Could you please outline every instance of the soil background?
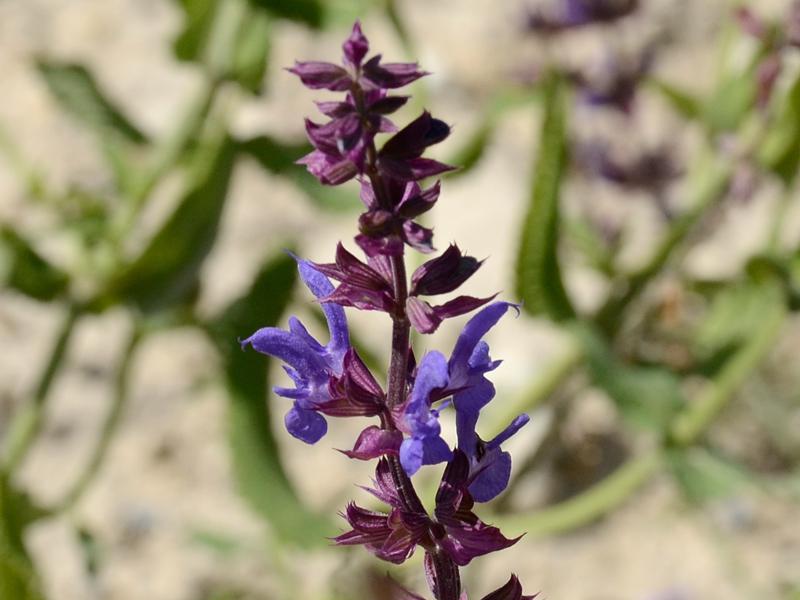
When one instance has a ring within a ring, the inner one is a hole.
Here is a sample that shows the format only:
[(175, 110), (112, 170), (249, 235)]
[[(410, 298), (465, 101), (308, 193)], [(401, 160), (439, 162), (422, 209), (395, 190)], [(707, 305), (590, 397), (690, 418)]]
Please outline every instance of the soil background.
[[(97, 480), (72, 514), (37, 528), (28, 540), (52, 600), (195, 600), (217, 598), (355, 598), (364, 568), (384, 569), (360, 551), (321, 550), (303, 554), (276, 547), (264, 525), (236, 495), (227, 458), (224, 392), (213, 374), (215, 355), (200, 334), (179, 330), (150, 338), (138, 353), (134, 370), (134, 394), (120, 433)], [(517, 546), (468, 568), (466, 579), (476, 598), (497, 586), (513, 571), (547, 600), (782, 600), (800, 580), (800, 507), (788, 500), (746, 491), (702, 508), (689, 506), (668, 477), (661, 477), (604, 521), (559, 538), (523, 538)], [(58, 108), (32, 66), (39, 55), (86, 64), (107, 92), (149, 133), (166, 132), (199, 81), (195, 67), (175, 61), (170, 47), (182, 19), (176, 4), (167, 0), (1, 0), (0, 5), (0, 123), (28, 159), (46, 170), (56, 188), (76, 183), (103, 188), (109, 177), (91, 137)], [(523, 3), (482, 0), (403, 0), (399, 5), (424, 67), (435, 73), (417, 88), (431, 111), (454, 125), (453, 136), (434, 153), (444, 159), (466, 141), (499, 83), (531, 74), (545, 50), (522, 33)], [(538, 110), (511, 111), (500, 123), (481, 164), (466, 176), (445, 182), (442, 198), (430, 217), (440, 248), (455, 240), (472, 255), (489, 260), (469, 284), (469, 291), (511, 291), (519, 221), (526, 205)], [(262, 257), (293, 240), (305, 257), (329, 260), (337, 240), (351, 240), (355, 227), (354, 214), (319, 210), (284, 180), (267, 175), (254, 164), (240, 160), (218, 247), (205, 269), (201, 310), (212, 312), (245, 290)], [(22, 481), (42, 501), (56, 499), (82, 467), (105, 411), (111, 373), (129, 324), (126, 314), (114, 311), (84, 322), (69, 349), (67, 368), (56, 382), (44, 438), (25, 465)], [(264, 132), (294, 140), (302, 136), (302, 116), (313, 114), (312, 95), (279, 67), (299, 58), (338, 57), (345, 26), (320, 34), (283, 22), (276, 27), (265, 97), (236, 97), (235, 132), (244, 136)], [(647, 3), (645, 14), (620, 34), (629, 43), (664, 26), (681, 34), (658, 65), (664, 76), (702, 91), (711, 88), (715, 40), (729, 4), (715, 0)], [(4, 291), (0, 302), (0, 421), (26, 396), (57, 327), (59, 308), (31, 303)], [(332, 513), (358, 492), (352, 484), (368, 482), (369, 469), (330, 450), (349, 446), (355, 429), (337, 424), (320, 444), (308, 448), (277, 430), (287, 467), (308, 504)], [(489, 336), (494, 356), (505, 361), (493, 376), (500, 398), (517, 396), (563, 350), (564, 340), (545, 322), (522, 318), (501, 324)], [(730, 216), (718, 237), (700, 245), (687, 260), (702, 272), (724, 274), (736, 269), (764, 237), (764, 208), (756, 204)], [(596, 202), (622, 215), (634, 237), (626, 259), (636, 263), (659, 228), (654, 207), (631, 197), (620, 205), (614, 190), (577, 182), (570, 191), (573, 202)], [(25, 229), (46, 230), (46, 218), (31, 205), (14, 174), (0, 161), (0, 217)], [(570, 426), (575, 434), (613, 430), (616, 420), (605, 398), (589, 393)], [(676, 120), (657, 102), (645, 99), (646, 117), (617, 136), (674, 137)], [(374, 13), (364, 17), (364, 30), (387, 58), (406, 59), (404, 49), (383, 17)], [(385, 359), (388, 327), (379, 314), (359, 314), (352, 319), (370, 349)], [(543, 407), (509, 448), (520, 456), (535, 452), (551, 413)], [(587, 269), (571, 269), (567, 283), (587, 308), (597, 302), (604, 290)], [(72, 522), (91, 531), (102, 557), (96, 577), (87, 574)], [(573, 43), (548, 49), (574, 61), (592, 58), (602, 43), (580, 35)], [(518, 489), (514, 501), (525, 505), (546, 495), (548, 480), (543, 474)], [(462, 319), (421, 342), (420, 349), (450, 349)], [(795, 327), (779, 356), (795, 356), (800, 328)], [(406, 570), (410, 583), (423, 590), (418, 558)], [(308, 315), (310, 303), (298, 293), (297, 315)], [(149, 218), (155, 223), (166, 208), (158, 201)], [(270, 398), (277, 416), (284, 412), (283, 399)], [(691, 149), (694, 134), (688, 130), (680, 141)], [(43, 246), (55, 255), (63, 250), (42, 239)], [(766, 12), (785, 3), (758, 2)], [(800, 411), (789, 414), (800, 431)]]

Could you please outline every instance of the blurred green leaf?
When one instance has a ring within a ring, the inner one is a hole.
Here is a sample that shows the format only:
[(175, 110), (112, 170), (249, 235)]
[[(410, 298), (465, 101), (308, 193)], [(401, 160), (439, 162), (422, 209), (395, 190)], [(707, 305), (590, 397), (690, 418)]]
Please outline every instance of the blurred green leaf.
[(203, 49), (212, 27), (217, 4), (217, 0), (178, 0), (178, 4), (183, 8), (185, 16), (184, 27), (176, 39), (173, 46), (177, 58), (188, 62), (201, 60)]
[(34, 506), (28, 496), (14, 489), (4, 473), (0, 473), (0, 599), (19, 600), (44, 600), (35, 569), (24, 545), (24, 533), (26, 528), (37, 519), (44, 515), (43, 511)]
[(41, 60), (37, 64), (38, 70), (51, 92), (65, 110), (79, 120), (93, 129), (104, 138), (114, 137), (133, 144), (143, 144), (147, 142), (147, 138), (103, 93), (88, 70), (81, 65)]
[(760, 149), (758, 158), (762, 165), (783, 180), (786, 185), (790, 185), (794, 181), (800, 162), (800, 75), (798, 75), (792, 84), (785, 98), (780, 105), (780, 112), (772, 123)]
[(800, 310), (800, 248), (798, 248), (790, 258), (787, 265), (787, 273), (790, 290), (790, 297), (791, 309), (794, 311)]
[(551, 76), (545, 85), (543, 122), (538, 147), (538, 156), (533, 176), (530, 205), (523, 225), (516, 268), (518, 296), (522, 299), (525, 310), (534, 315), (545, 314), (555, 320), (560, 321), (574, 317), (575, 313), (564, 287), (558, 257), (561, 186), (564, 174), (567, 155), (565, 87), (557, 76)]
[(204, 529), (195, 529), (190, 534), (190, 538), (193, 543), (203, 546), (223, 558), (228, 558), (243, 551), (246, 548), (242, 541), (232, 535)]
[(270, 48), (271, 18), (267, 12), (248, 0), (227, 0), (224, 4), (218, 0), (178, 0), (185, 13), (184, 28), (174, 42), (174, 52), (181, 61), (204, 63), (214, 77), (239, 83), (242, 87), (255, 94), (261, 90)]
[(267, 66), (270, 47), (271, 22), (268, 15), (264, 11), (253, 9), (241, 25), (237, 39), (231, 68), (232, 78), (246, 89), (255, 94), (260, 92)]
[(294, 163), (312, 148), (305, 142), (283, 142), (269, 136), (262, 135), (240, 142), (240, 149), (245, 153), (253, 157), (266, 171), (277, 174), (284, 174), (294, 171), (305, 172), (305, 168)]
[(103, 549), (97, 538), (91, 530), (84, 526), (78, 526), (76, 531), (85, 571), (92, 578), (97, 578), (104, 557)]
[(563, 224), (564, 232), (579, 251), (590, 266), (600, 272), (610, 277), (614, 276), (614, 257), (619, 243), (611, 244), (602, 239), (600, 233), (585, 220), (576, 218), (565, 220)]
[(37, 69), (51, 92), (63, 109), (92, 130), (102, 147), (105, 156), (115, 176), (119, 189), (125, 190), (129, 189), (137, 175), (133, 161), (134, 157), (131, 150), (148, 142), (147, 136), (133, 123), (124, 114), (119, 108), (106, 97), (89, 71), (82, 65), (43, 60), (37, 62)]
[[(387, 7), (387, 0), (319, 0), (323, 10), (323, 19), (322, 27), (326, 30), (340, 29), (348, 32), (354, 21), (358, 19), (364, 20), (371, 11), (385, 11)], [(400, 41), (403, 45), (403, 49), (407, 54), (405, 58), (411, 58), (414, 54), (408, 54), (409, 48), (401, 36)], [(390, 22), (394, 33), (400, 36), (399, 32), (395, 29), (395, 24)], [(390, 15), (386, 14), (385, 18), (390, 19)]]
[(711, 500), (728, 497), (745, 485), (754, 483), (753, 479), (743, 468), (716, 456), (704, 448), (696, 447), (685, 449), (673, 449), (668, 454), (668, 463), (676, 480), (689, 501), (700, 504)]
[(111, 283), (105, 295), (104, 303), (120, 299), (137, 304), (142, 310), (151, 311), (185, 300), (190, 293), (196, 290), (198, 283), (198, 273), (215, 240), (235, 161), (236, 146), (224, 131), (216, 131), (201, 140), (192, 158), (192, 163), (187, 179), (189, 188), (170, 217), (152, 239), (139, 257), (121, 271)]
[(754, 105), (757, 95), (757, 85), (753, 66), (744, 72), (730, 75), (722, 80), (705, 104), (703, 112), (703, 120), (712, 132), (733, 131), (739, 127)]
[(323, 0), (249, 0), (252, 4), (265, 10), (276, 17), (287, 19), (300, 22), (312, 28), (319, 28), (323, 23), (325, 12)]
[(464, 144), (445, 162), (458, 168), (449, 174), (447, 178), (451, 179), (462, 176), (470, 172), (480, 161), (483, 157), (488, 146), (494, 129), (493, 125), (494, 121), (493, 117), (489, 115), (485, 115), (475, 131), (471, 135)]
[(38, 254), (29, 243), (12, 228), (3, 224), (0, 228), (0, 283), (4, 287), (8, 287), (40, 301), (50, 301), (61, 295), (65, 290), (68, 284), (68, 277), (64, 272), (52, 265)]
[(746, 342), (763, 321), (764, 311), (772, 306), (774, 301), (774, 294), (771, 286), (764, 286), (749, 280), (724, 287), (715, 296), (704, 319), (700, 324), (695, 334), (695, 342), (701, 354), (708, 355)]
[(688, 120), (695, 120), (701, 117), (703, 113), (703, 105), (701, 100), (685, 90), (670, 83), (660, 80), (650, 80), (649, 83), (676, 112)]
[(331, 531), (327, 522), (310, 511), (296, 494), (281, 464), (279, 449), (273, 435), (272, 422), (268, 401), (268, 358), (250, 349), (243, 351), (237, 342), (263, 326), (276, 326), (290, 299), (297, 270), (294, 260), (287, 256), (281, 256), (265, 264), (246, 294), (234, 302), (210, 324), (210, 331), (223, 356), (230, 399), (229, 414), (229, 441), (235, 476), (240, 494), (258, 514), (264, 518), (281, 539), (300, 545), (309, 546), (325, 542), (323, 536)]
[(757, 289), (750, 285), (745, 284), (726, 287), (719, 292), (714, 299), (705, 318), (700, 325), (696, 333), (695, 341), (702, 353), (707, 354), (717, 351), (727, 346), (739, 343), (750, 332), (755, 320), (759, 322), (761, 305)]
[(338, 211), (352, 211), (361, 206), (359, 199), (358, 192), (346, 187), (334, 187), (322, 185), (300, 165), (295, 164), (297, 160), (312, 149), (307, 143), (283, 142), (269, 136), (262, 135), (239, 142), (240, 150), (255, 159), (265, 171), (285, 177), (294, 183), (316, 205), (327, 210)]
[(666, 428), (670, 421), (685, 404), (685, 399), (681, 389), (679, 378), (667, 369), (656, 367), (642, 367), (625, 364), (618, 359), (600, 334), (587, 325), (575, 328), (578, 338), (582, 343), (590, 375), (594, 384), (604, 391), (616, 404), (623, 418), (636, 425), (662, 431)]

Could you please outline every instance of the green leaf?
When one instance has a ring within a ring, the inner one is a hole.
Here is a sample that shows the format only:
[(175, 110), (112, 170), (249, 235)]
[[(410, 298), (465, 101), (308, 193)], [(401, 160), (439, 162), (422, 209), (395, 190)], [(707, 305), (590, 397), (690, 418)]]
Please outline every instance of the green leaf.
[(190, 541), (195, 544), (200, 545), (212, 551), (222, 558), (229, 558), (237, 554), (241, 554), (246, 548), (242, 541), (232, 535), (215, 531), (204, 529), (196, 529), (190, 532)]
[(37, 64), (38, 70), (51, 92), (65, 110), (79, 120), (93, 129), (106, 141), (122, 141), (134, 144), (143, 144), (147, 142), (147, 138), (103, 93), (88, 70), (80, 65), (41, 60)]
[(105, 157), (114, 175), (118, 189), (126, 193), (139, 175), (137, 161), (139, 157), (137, 151), (148, 142), (147, 136), (134, 124), (130, 121), (118, 107), (107, 98), (87, 69), (81, 65), (46, 61), (42, 60), (37, 63), (38, 70), (52, 93), (63, 109), (92, 130), (102, 148)]
[(102, 305), (119, 299), (137, 304), (142, 310), (150, 311), (185, 301), (198, 287), (198, 274), (203, 262), (213, 247), (226, 198), (235, 161), (236, 146), (225, 132), (217, 131), (202, 140), (196, 149), (188, 178), (189, 188), (169, 218), (137, 259), (122, 270), (109, 286)]
[(733, 131), (737, 130), (754, 105), (757, 97), (757, 85), (753, 67), (748, 69), (743, 73), (737, 73), (722, 80), (705, 105), (703, 113), (703, 120), (712, 132)]
[(577, 337), (582, 343), (590, 375), (593, 383), (605, 392), (615, 402), (623, 418), (636, 425), (661, 431), (665, 430), (671, 420), (685, 404), (685, 400), (678, 377), (666, 369), (654, 367), (642, 367), (625, 364), (615, 357), (613, 352), (601, 335), (587, 325), (576, 328)]
[(752, 280), (748, 280), (727, 286), (719, 291), (714, 298), (705, 317), (695, 333), (695, 342), (700, 353), (707, 355), (745, 343), (750, 339), (752, 335), (763, 323), (764, 311), (772, 309), (776, 300), (775, 286)]
[(24, 537), (25, 529), (38, 518), (44, 516), (44, 512), (34, 506), (28, 496), (14, 489), (5, 474), (0, 473), (0, 598), (19, 600), (43, 600), (39, 579), (32, 561), (24, 545)]
[(533, 176), (532, 190), (528, 212), (523, 224), (516, 269), (518, 295), (522, 299), (525, 310), (534, 315), (544, 314), (557, 321), (573, 318), (576, 314), (564, 288), (558, 256), (559, 228), (559, 205), (567, 155), (566, 128), (565, 87), (558, 77), (552, 75), (545, 85), (544, 106), (544, 117), (538, 147), (538, 156)]
[(766, 168), (782, 179), (787, 186), (793, 182), (800, 165), (800, 76), (797, 76), (780, 106), (780, 112), (771, 125), (767, 134), (760, 148), (758, 157), (761, 164)]
[(699, 504), (716, 499), (730, 496), (744, 486), (753, 483), (752, 479), (743, 468), (716, 456), (707, 450), (699, 447), (693, 447), (686, 449), (674, 449), (668, 455), (668, 463), (676, 479), (687, 499), (691, 502)]
[(650, 86), (661, 95), (664, 100), (680, 115), (688, 120), (695, 120), (700, 118), (703, 113), (703, 105), (701, 100), (693, 95), (689, 92), (665, 81), (653, 79), (649, 81)]
[(104, 551), (100, 543), (95, 535), (91, 530), (84, 526), (78, 526), (76, 529), (76, 534), (79, 545), (82, 560), (85, 571), (88, 576), (94, 579), (99, 575), (101, 566), (104, 561)]
[(177, 0), (184, 10), (185, 18), (184, 27), (173, 44), (174, 52), (179, 60), (189, 62), (201, 60), (203, 49), (212, 27), (218, 0)]
[(296, 185), (317, 206), (324, 209), (334, 211), (352, 211), (357, 209), (360, 205), (357, 192), (349, 191), (347, 187), (340, 187), (322, 186), (303, 166), (295, 164), (297, 160), (312, 149), (306, 142), (283, 142), (269, 136), (262, 135), (239, 142), (239, 147), (242, 152), (256, 160), (265, 171), (285, 177)]
[(614, 257), (618, 247), (618, 242), (612, 243), (604, 241), (596, 229), (583, 219), (567, 219), (563, 224), (564, 232), (576, 249), (580, 251), (587, 263), (593, 268), (612, 278), (615, 274), (614, 263)]
[(274, 16), (299, 22), (313, 28), (319, 28), (323, 23), (325, 15), (324, 5), (321, 0), (249, 0), (253, 5), (263, 9)]
[(249, 335), (262, 326), (276, 326), (290, 299), (297, 270), (293, 259), (281, 255), (264, 266), (245, 295), (233, 303), (210, 324), (210, 331), (223, 357), (230, 400), (229, 411), (229, 442), (235, 477), (240, 494), (258, 514), (266, 520), (281, 540), (304, 546), (324, 543), (324, 535), (331, 532), (326, 520), (312, 513), (297, 496), (281, 464), (279, 450), (272, 432), (272, 417), (267, 400), (269, 387), (267, 382), (268, 358), (250, 349), (242, 351), (237, 340)]
[(242, 87), (256, 95), (260, 92), (266, 70), (270, 47), (271, 22), (269, 17), (263, 10), (253, 9), (241, 25), (235, 46), (231, 69), (231, 78), (239, 83)]
[(3, 225), (0, 229), (0, 283), (4, 287), (8, 287), (40, 301), (49, 301), (58, 297), (65, 291), (68, 284), (68, 277), (64, 272), (52, 265), (39, 255), (28, 242), (9, 226)]
[(494, 120), (492, 116), (486, 114), (482, 121), (463, 146), (452, 156), (445, 162), (458, 168), (449, 174), (447, 178), (451, 179), (462, 176), (470, 172), (480, 161), (484, 156), (487, 146), (489, 145), (494, 128)]
[(236, 82), (254, 94), (261, 90), (270, 48), (271, 18), (267, 12), (247, 0), (227, 0), (224, 4), (217, 0), (178, 0), (185, 13), (184, 28), (174, 42), (174, 52), (180, 60), (204, 64), (215, 78)]

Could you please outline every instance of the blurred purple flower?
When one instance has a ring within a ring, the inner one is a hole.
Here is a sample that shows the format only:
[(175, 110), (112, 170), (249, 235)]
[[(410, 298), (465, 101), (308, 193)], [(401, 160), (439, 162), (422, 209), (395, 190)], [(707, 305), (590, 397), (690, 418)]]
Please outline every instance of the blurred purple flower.
[(639, 0), (559, 0), (553, 10), (530, 9), (528, 14), (527, 25), (529, 29), (536, 32), (549, 34), (596, 24), (607, 23), (620, 19), (634, 12), (639, 6)]
[[(327, 430), (327, 422), (319, 412), (320, 407), (331, 400), (329, 382), (331, 377), (341, 375), (344, 358), (350, 347), (346, 318), (342, 307), (328, 303), (323, 308), (330, 334), (330, 341), (324, 346), (314, 339), (296, 317), (289, 317), (289, 331), (273, 327), (261, 328), (242, 342), (242, 346), (250, 345), (259, 352), (281, 359), (287, 364), (284, 368), (295, 384), (294, 388), (274, 387), (275, 394), (294, 400), (292, 408), (285, 417), (285, 425), (290, 434), (306, 443), (313, 444), (323, 437)], [(296, 258), (301, 278), (312, 293), (318, 298), (325, 297), (333, 291), (333, 287), (326, 277), (306, 261)]]
[(652, 68), (654, 56), (654, 50), (648, 47), (635, 56), (607, 55), (597, 73), (589, 74), (578, 71), (570, 73), (570, 77), (578, 88), (580, 97), (591, 106), (612, 108), (626, 114), (631, 114), (639, 85)]
[(600, 178), (625, 188), (649, 191), (659, 195), (684, 172), (676, 163), (670, 150), (664, 146), (643, 151), (632, 158), (624, 160), (615, 156), (607, 143), (595, 141), (581, 144), (575, 153), (575, 161), (578, 168), (588, 175)]

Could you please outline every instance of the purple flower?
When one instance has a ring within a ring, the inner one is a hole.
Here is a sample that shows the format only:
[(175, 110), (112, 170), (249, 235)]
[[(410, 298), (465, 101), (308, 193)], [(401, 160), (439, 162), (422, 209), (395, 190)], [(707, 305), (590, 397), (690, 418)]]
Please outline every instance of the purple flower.
[[(496, 590), (483, 597), (481, 600), (533, 600), (538, 597), (538, 594), (531, 596), (523, 594), (522, 587), (516, 575), (512, 574), (508, 582)], [(389, 578), (388, 587), (388, 600), (424, 600), (424, 598), (406, 589)], [(460, 594), (460, 600), (469, 600), (468, 593), (465, 591)], [(428, 572), (435, 576), (434, 571), (430, 570)]]
[(556, 10), (551, 11), (531, 10), (528, 15), (528, 28), (539, 33), (557, 33), (590, 25), (615, 21), (632, 13), (637, 9), (639, 4), (639, 0), (560, 0)]
[(450, 245), (442, 255), (423, 264), (411, 276), (411, 295), (433, 295), (449, 293), (455, 290), (477, 271), (483, 262), (472, 257), (463, 255), (456, 245)]
[(390, 513), (368, 511), (351, 502), (343, 515), (353, 529), (333, 539), (339, 545), (363, 545), (379, 558), (399, 565), (413, 554), (416, 546), (422, 546), (428, 552), (443, 552), (458, 565), (465, 566), (475, 557), (506, 548), (516, 543), (519, 538), (508, 539), (496, 528), (482, 522), (472, 511), (473, 502), (467, 489), (469, 470), (467, 459), (460, 451), (456, 451), (445, 470), (436, 497), (435, 518), (431, 518), (423, 509), (410, 507), (398, 491), (387, 459), (381, 459), (376, 470), (375, 487), (367, 490), (390, 507)]
[(430, 260), (417, 269), (412, 276), (411, 292), (406, 304), (406, 310), (412, 326), (422, 334), (434, 333), (444, 319), (461, 315), (476, 309), (491, 301), (494, 297), (477, 298), (470, 296), (459, 296), (443, 304), (434, 306), (418, 298), (419, 295), (435, 295), (451, 292), (461, 285), (480, 267), (481, 263), (472, 257), (462, 255), (457, 246), (452, 245), (440, 257)]
[(512, 574), (508, 582), (497, 590), (485, 596), (482, 600), (533, 600), (539, 595), (537, 594), (531, 596), (523, 594), (522, 587), (516, 575)]
[[(242, 342), (242, 346), (250, 345), (259, 352), (281, 359), (287, 364), (284, 368), (295, 384), (294, 388), (275, 387), (274, 391), (279, 395), (294, 400), (293, 406), (285, 418), (285, 425), (290, 434), (306, 443), (313, 444), (323, 437), (327, 430), (327, 422), (318, 410), (331, 400), (329, 385), (330, 379), (342, 373), (344, 358), (350, 347), (346, 318), (342, 307), (327, 303), (323, 308), (330, 334), (330, 341), (324, 346), (312, 337), (297, 317), (290, 317), (288, 331), (273, 327), (261, 328)], [(326, 296), (334, 290), (327, 278), (306, 261), (297, 259), (300, 276), (308, 288), (318, 298)]]
[(385, 407), (385, 395), (382, 389), (354, 349), (350, 347), (344, 357), (342, 372), (340, 376), (332, 375), (329, 381), (328, 392), (330, 399), (325, 402), (317, 404), (317, 409), (328, 416), (345, 417), (363, 416), (368, 417), (381, 415)]
[(518, 309), (513, 303), (495, 302), (477, 313), (465, 326), (456, 343), (448, 365), (450, 375), (449, 388), (454, 390), (453, 399), (456, 415), (458, 446), (468, 459), (471, 473), (470, 492), (477, 503), (489, 501), (503, 491), (508, 485), (511, 469), (511, 459), (509, 454), (501, 450), (500, 445), (514, 434), (529, 421), (529, 417), (523, 414), (514, 419), (506, 429), (489, 442), (485, 442), (475, 433), (480, 411), (495, 397), (495, 387), (484, 375), (498, 367), (501, 361), (492, 361), (489, 355), (489, 346), (481, 339), (510, 308)]
[[(381, 64), (379, 55), (363, 62), (369, 48), (368, 40), (362, 33), (360, 24), (356, 22), (350, 35), (343, 45), (343, 66), (318, 61), (298, 62), (289, 71), (298, 76), (306, 87), (348, 93), (343, 101), (318, 102), (319, 110), (331, 119), (323, 125), (306, 119), (306, 132), (315, 149), (298, 161), (325, 185), (339, 185), (364, 172), (367, 152), (374, 147), (374, 136), (379, 133), (393, 132), (398, 130), (386, 116), (398, 110), (408, 100), (407, 96), (388, 96), (386, 91), (407, 85), (426, 74), (410, 63), (395, 63)], [(416, 169), (421, 178), (426, 173), (443, 172), (443, 168), (436, 169), (417, 155), (405, 169)], [(409, 133), (399, 132), (401, 141), (409, 137)], [(441, 122), (435, 120), (437, 133), (441, 131)], [(387, 169), (394, 164), (389, 156)]]
[[(478, 308), (492, 299), (460, 296), (439, 306), (433, 306), (417, 297), (421, 294), (440, 294), (452, 291), (467, 279), (481, 264), (475, 259), (461, 254), (457, 247), (451, 246), (443, 255), (422, 265), (412, 276), (412, 287), (405, 307), (411, 324), (422, 333), (433, 333), (444, 319), (457, 316)], [(386, 254), (377, 253), (369, 257), (366, 264), (338, 243), (335, 263), (312, 263), (316, 270), (341, 283), (333, 292), (319, 299), (324, 303), (331, 303), (366, 310), (375, 310), (395, 314), (398, 308), (394, 299), (391, 266)]]
[(345, 249), (340, 242), (337, 247), (335, 264), (314, 264), (315, 268), (329, 277), (340, 282), (339, 286), (328, 295), (321, 299), (324, 303), (333, 303), (357, 308), (363, 310), (377, 310), (387, 312), (394, 312), (395, 306), (390, 273), (381, 272), (384, 267), (373, 260), (371, 264), (366, 264)]
[(429, 159), (421, 158), (422, 153), (430, 146), (438, 143), (449, 137), (450, 127), (441, 120), (433, 118), (428, 111), (424, 111), (420, 116), (398, 132), (384, 144), (378, 155), (378, 166), (382, 173), (390, 177), (404, 181), (417, 180), (437, 175), (454, 169), (454, 167)]
[(367, 209), (359, 218), (360, 233), (355, 240), (368, 256), (386, 255), (391, 256), (401, 256), (404, 250), (404, 243), (424, 253), (433, 252), (432, 231), (417, 224), (413, 220), (433, 207), (440, 193), (440, 185), (439, 181), (423, 191), (418, 184), (412, 181), (407, 182), (387, 180), (384, 184), (384, 197), (389, 198), (389, 207), (379, 202), (371, 183), (364, 178), (361, 182), (361, 199)]
[(383, 560), (400, 564), (413, 554), (415, 547), (425, 539), (429, 523), (428, 515), (424, 513), (420, 514), (406, 504), (399, 493), (392, 477), (389, 463), (384, 457), (378, 464), (374, 481), (374, 488), (364, 488), (391, 508), (388, 514), (365, 510), (354, 503), (349, 504), (343, 516), (353, 529), (333, 539), (338, 545), (363, 545), (371, 552)]
[(402, 442), (400, 449), (400, 460), (403, 467), (410, 476), (416, 473), (422, 465), (435, 464), (449, 460), (451, 456), (450, 448), (440, 435), (439, 410), (431, 408), (431, 397), (435, 391), (444, 389), (449, 381), (447, 361), (441, 353), (434, 351), (425, 355), (418, 366), (413, 388), (404, 412), (404, 428), (411, 436)]
[(456, 450), (446, 468), (436, 496), (435, 519), (440, 528), (434, 527), (432, 531), (435, 545), (443, 551), (459, 566), (466, 566), (473, 558), (509, 547), (517, 542), (520, 538), (509, 539), (502, 535), (499, 529), (484, 523), (472, 512), (473, 500), (468, 489), (470, 478), (470, 468), (467, 458), (463, 452)]
[(417, 63), (380, 63), (381, 55), (376, 55), (363, 64), (363, 59), (369, 51), (369, 43), (361, 30), (360, 23), (356, 22), (349, 36), (342, 45), (344, 55), (343, 59), (344, 67), (327, 62), (313, 61), (296, 61), (295, 66), (286, 70), (300, 77), (303, 84), (312, 89), (327, 89), (333, 91), (345, 91), (360, 87), (370, 90), (399, 88), (409, 84), (427, 74), (419, 69)]
[(440, 435), (439, 413), (443, 407), (433, 408), (434, 403), (452, 395), (456, 414), (458, 446), (467, 459), (470, 470), (469, 490), (476, 502), (487, 502), (507, 488), (511, 469), (511, 456), (499, 446), (529, 421), (528, 415), (520, 415), (504, 430), (492, 440), (485, 442), (475, 432), (481, 409), (495, 396), (494, 385), (485, 377), (486, 373), (496, 368), (501, 362), (490, 360), (488, 346), (482, 338), (513, 305), (506, 302), (495, 302), (477, 313), (465, 326), (457, 341), (449, 362), (438, 352), (427, 353), (419, 365), (409, 401), (404, 408), (403, 419), (399, 427), (411, 435), (403, 443), (400, 452), (401, 463), (408, 474), (413, 475), (421, 466), (446, 461), (450, 452)]

